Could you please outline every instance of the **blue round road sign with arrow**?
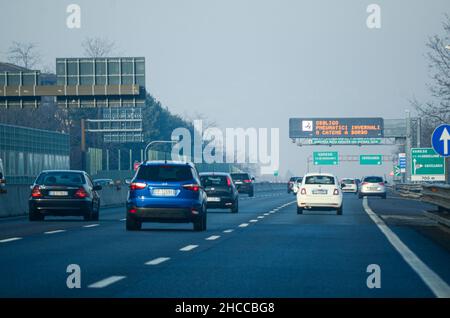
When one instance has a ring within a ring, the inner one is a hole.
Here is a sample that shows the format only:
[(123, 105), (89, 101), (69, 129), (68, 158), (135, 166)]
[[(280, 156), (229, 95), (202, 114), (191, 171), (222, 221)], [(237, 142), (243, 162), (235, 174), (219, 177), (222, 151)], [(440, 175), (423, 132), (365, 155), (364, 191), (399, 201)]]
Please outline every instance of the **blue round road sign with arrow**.
[(438, 126), (434, 131), (432, 137), (432, 145), (435, 152), (442, 156), (446, 157), (450, 156), (450, 125), (446, 124), (445, 124)]

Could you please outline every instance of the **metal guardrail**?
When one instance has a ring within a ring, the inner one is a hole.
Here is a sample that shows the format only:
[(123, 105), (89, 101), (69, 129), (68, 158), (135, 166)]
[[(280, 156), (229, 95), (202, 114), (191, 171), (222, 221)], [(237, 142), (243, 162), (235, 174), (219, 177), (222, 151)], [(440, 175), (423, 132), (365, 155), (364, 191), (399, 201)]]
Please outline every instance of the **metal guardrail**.
[(422, 186), (421, 184), (395, 184), (394, 189), (399, 195), (403, 197), (414, 198), (421, 198)]
[(426, 184), (422, 185), (421, 198), (422, 201), (438, 206), (440, 212), (441, 211), (445, 210), (450, 210), (450, 185), (437, 185)]

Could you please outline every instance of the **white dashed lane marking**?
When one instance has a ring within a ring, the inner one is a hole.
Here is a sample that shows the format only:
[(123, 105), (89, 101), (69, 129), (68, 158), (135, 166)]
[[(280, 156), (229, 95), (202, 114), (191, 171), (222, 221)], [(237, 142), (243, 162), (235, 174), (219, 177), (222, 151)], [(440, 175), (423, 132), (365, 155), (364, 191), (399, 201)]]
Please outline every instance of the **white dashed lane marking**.
[(238, 226), (242, 228), (245, 227), (246, 227), (250, 224), (246, 223), (243, 223)]
[(103, 288), (115, 283), (127, 277), (125, 276), (112, 276), (107, 278), (92, 284), (87, 287), (90, 288)]
[(145, 263), (147, 265), (157, 265), (167, 261), (171, 259), (168, 257), (160, 257), (155, 259), (154, 259)]
[(1, 240), (0, 239), (0, 243), (6, 243), (15, 241), (23, 239), (20, 237), (11, 237), (13, 238), (9, 238)]
[(227, 229), (229, 230), (225, 230), (222, 232), (226, 233), (230, 233), (234, 231), (233, 229)]
[(188, 245), (180, 249), (180, 251), (190, 251), (198, 247), (198, 245)]
[(90, 228), (99, 226), (99, 224), (91, 224), (89, 225), (85, 225), (82, 227), (86, 228)]
[(217, 235), (212, 235), (214, 236), (211, 236), (205, 239), (208, 240), (215, 240), (221, 237)]
[(66, 232), (66, 230), (52, 230), (54, 231), (49, 231), (43, 233), (45, 234), (54, 234), (59, 233)]

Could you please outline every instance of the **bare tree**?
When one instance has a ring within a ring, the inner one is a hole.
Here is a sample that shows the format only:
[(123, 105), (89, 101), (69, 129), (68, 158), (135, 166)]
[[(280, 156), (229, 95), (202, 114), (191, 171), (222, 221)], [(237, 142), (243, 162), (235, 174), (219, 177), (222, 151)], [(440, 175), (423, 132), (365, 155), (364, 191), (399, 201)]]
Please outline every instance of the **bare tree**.
[(443, 24), (444, 34), (440, 36), (436, 35), (429, 37), (427, 44), (429, 51), (427, 55), (432, 82), (428, 86), (434, 100), (422, 103), (415, 99), (411, 100), (411, 104), (418, 110), (419, 116), (428, 120), (430, 124), (436, 124), (450, 122), (450, 50), (447, 48), (450, 43), (450, 16), (446, 14), (445, 19)]
[(23, 67), (28, 69), (32, 69), (36, 66), (41, 62), (41, 58), (40, 54), (37, 49), (37, 43), (25, 43), (13, 41), (7, 52), (8, 57), (8, 61), (12, 63)]
[(109, 40), (105, 38), (95, 37), (88, 37), (83, 40), (82, 45), (84, 52), (84, 56), (93, 58), (100, 57), (104, 57), (109, 56), (115, 52), (116, 48), (114, 42)]

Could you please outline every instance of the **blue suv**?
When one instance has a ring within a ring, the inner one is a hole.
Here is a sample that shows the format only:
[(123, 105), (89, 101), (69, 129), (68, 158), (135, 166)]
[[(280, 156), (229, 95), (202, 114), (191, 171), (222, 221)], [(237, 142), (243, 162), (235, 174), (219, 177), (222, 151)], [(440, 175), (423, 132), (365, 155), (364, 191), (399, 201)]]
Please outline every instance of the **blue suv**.
[(184, 223), (192, 222), (195, 231), (202, 231), (206, 230), (207, 215), (207, 196), (201, 184), (200, 178), (197, 170), (192, 163), (188, 163), (168, 161), (150, 161), (141, 164), (136, 173), (129, 186), (129, 192), (127, 200), (126, 229), (130, 231), (140, 230), (143, 222)]

